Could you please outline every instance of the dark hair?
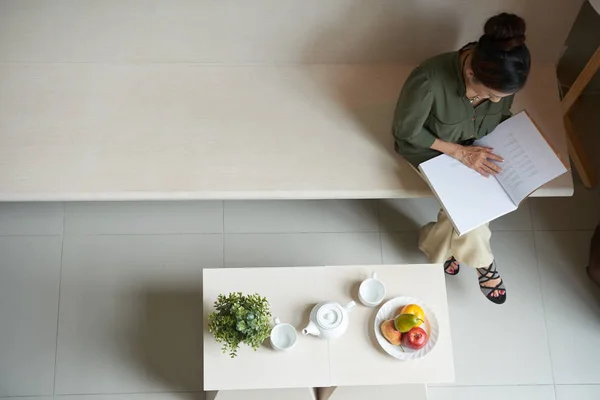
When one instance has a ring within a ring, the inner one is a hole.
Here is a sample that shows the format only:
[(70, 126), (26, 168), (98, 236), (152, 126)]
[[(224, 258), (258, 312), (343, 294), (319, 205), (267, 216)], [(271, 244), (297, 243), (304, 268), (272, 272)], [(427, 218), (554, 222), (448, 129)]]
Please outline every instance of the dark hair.
[(490, 88), (503, 93), (512, 93), (518, 91), (525, 85), (530, 69), (530, 54), (525, 42), (525, 35), (526, 25), (523, 19), (514, 14), (503, 13), (490, 18), (484, 26), (484, 33), (480, 38), (473, 52), (471, 64), (475, 79)]

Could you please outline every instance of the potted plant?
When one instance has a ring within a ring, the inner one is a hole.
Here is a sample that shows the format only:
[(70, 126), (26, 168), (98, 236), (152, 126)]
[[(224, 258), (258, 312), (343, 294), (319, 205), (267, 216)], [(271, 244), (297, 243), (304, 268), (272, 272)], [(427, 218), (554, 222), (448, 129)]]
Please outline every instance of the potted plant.
[(256, 351), (270, 334), (271, 313), (267, 299), (256, 294), (247, 295), (237, 292), (226, 296), (220, 294), (214, 304), (215, 310), (208, 316), (209, 330), (217, 342), (222, 344), (223, 353), (228, 353), (232, 358), (236, 357), (241, 342), (251, 347)]

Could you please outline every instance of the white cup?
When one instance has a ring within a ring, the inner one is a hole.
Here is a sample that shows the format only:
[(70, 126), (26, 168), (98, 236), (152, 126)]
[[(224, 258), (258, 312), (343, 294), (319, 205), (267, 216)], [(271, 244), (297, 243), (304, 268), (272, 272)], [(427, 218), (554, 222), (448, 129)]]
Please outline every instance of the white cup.
[(374, 307), (381, 303), (385, 297), (386, 293), (386, 290), (384, 285), (381, 281), (377, 279), (377, 274), (373, 271), (372, 277), (363, 281), (360, 286), (358, 295), (360, 300), (363, 305), (370, 307)]
[(282, 323), (277, 316), (274, 320), (274, 326), (271, 331), (270, 337), (271, 345), (273, 349), (279, 351), (283, 351), (291, 349), (295, 344), (298, 338), (298, 334), (295, 328), (291, 324), (287, 323)]

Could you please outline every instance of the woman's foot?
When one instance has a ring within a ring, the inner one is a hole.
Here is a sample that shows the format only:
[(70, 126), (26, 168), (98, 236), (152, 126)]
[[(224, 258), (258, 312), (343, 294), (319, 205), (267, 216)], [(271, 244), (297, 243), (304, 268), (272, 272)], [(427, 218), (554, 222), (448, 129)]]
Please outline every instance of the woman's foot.
[(452, 255), (444, 264), (444, 270), (446, 274), (451, 275), (453, 276), (458, 274), (460, 268), (459, 263)]
[(494, 263), (493, 262), (487, 267), (481, 268), (477, 268), (480, 289), (487, 299), (496, 304), (503, 304), (506, 300), (506, 290)]

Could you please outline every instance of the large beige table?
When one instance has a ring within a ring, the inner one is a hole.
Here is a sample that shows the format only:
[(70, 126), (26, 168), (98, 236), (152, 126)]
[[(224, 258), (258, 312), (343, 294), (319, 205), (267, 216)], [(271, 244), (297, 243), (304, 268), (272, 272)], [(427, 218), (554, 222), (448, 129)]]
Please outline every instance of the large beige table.
[[(204, 341), (204, 389), (208, 391), (251, 389), (414, 384), (453, 382), (454, 378), (453, 359), (444, 275), (440, 265), (419, 265), (350, 266), (332, 267), (229, 269), (204, 269), (203, 294), (205, 324)], [(257, 292), (269, 300), (273, 315), (292, 324), (300, 331), (307, 323), (309, 313), (313, 305), (324, 300), (331, 300), (345, 303), (356, 299), (356, 286), (375, 270), (387, 288), (388, 298), (404, 295), (417, 297), (429, 305), (435, 312), (440, 324), (440, 338), (433, 351), (424, 358), (409, 362), (401, 362), (389, 356), (380, 349), (373, 336), (373, 319), (377, 309), (358, 305), (351, 311), (349, 328), (345, 335), (333, 342), (310, 336), (300, 336), (295, 348), (287, 352), (275, 352), (265, 345), (256, 352), (243, 347), (235, 360), (222, 354), (219, 346), (207, 330), (206, 321), (218, 294), (239, 291), (246, 293)]]
[[(148, 65), (46, 64), (0, 64), (0, 200), (124, 200), (365, 198), (416, 197), (433, 196), (427, 186), (415, 172), (394, 153), (391, 129), (394, 108), (403, 83), (415, 64), (237, 66), (161, 64)], [(568, 156), (554, 65), (535, 64), (526, 88), (517, 95), (513, 111), (527, 110), (566, 161)], [(536, 192), (534, 196), (569, 196), (573, 188), (570, 174), (566, 174)]]
[[(555, 66), (583, 0), (502, 0), (473, 2), (461, 0), (400, 1), (383, 0), (259, 0), (235, 2), (207, 0), (112, 0), (98, 1), (50, 0), (0, 0), (0, 200), (64, 200), (303, 199), (417, 197), (432, 196), (424, 182), (394, 154), (391, 130), (394, 107), (408, 72), (430, 56), (457, 49), (481, 36), (485, 20), (500, 10), (518, 14), (527, 21), (527, 41), (534, 61), (528, 84), (516, 97), (514, 112), (526, 108), (566, 161), (568, 154)], [(569, 196), (574, 188), (569, 173), (536, 192), (535, 196)]]

